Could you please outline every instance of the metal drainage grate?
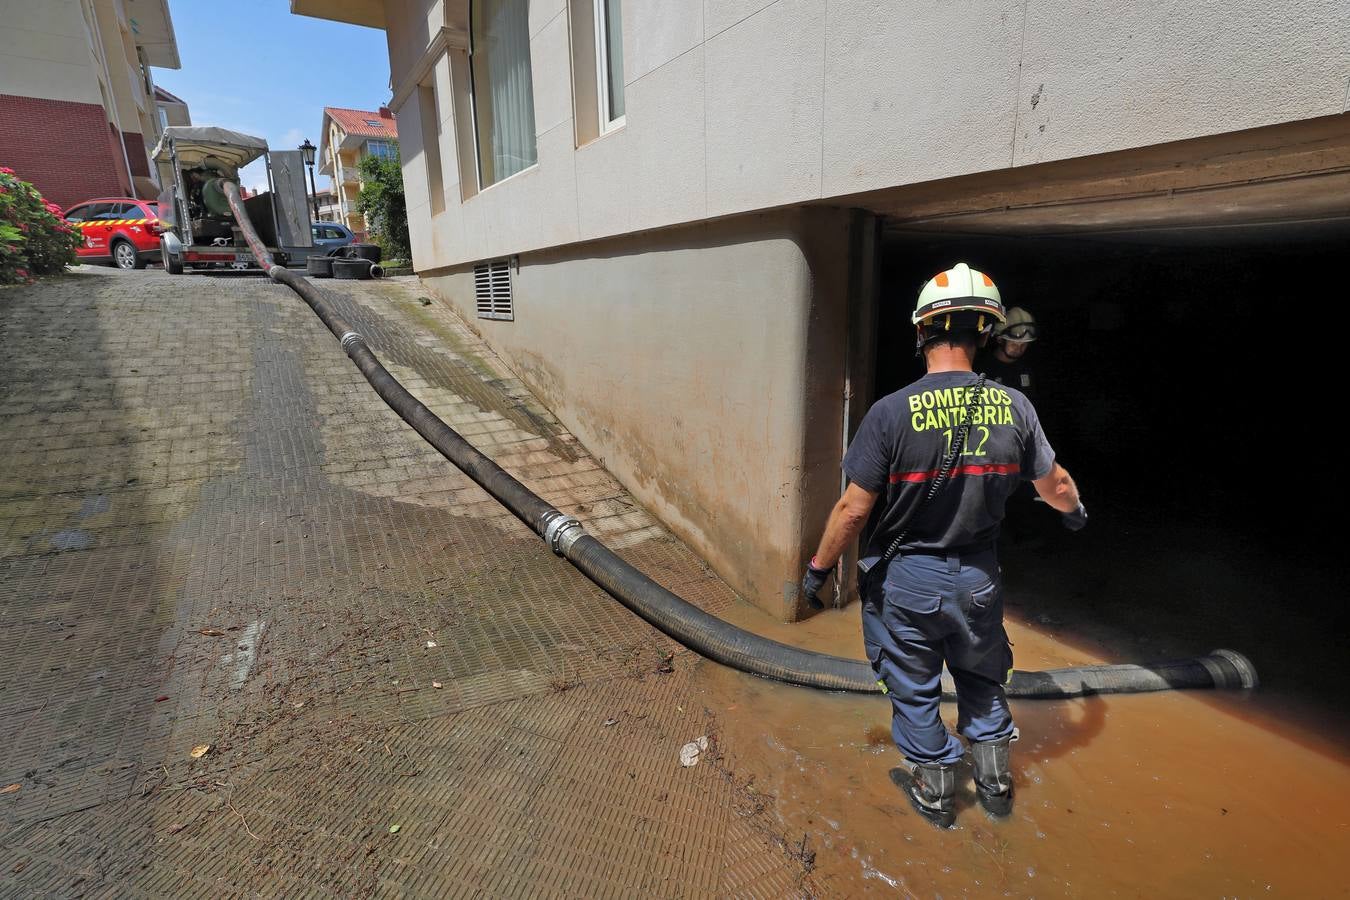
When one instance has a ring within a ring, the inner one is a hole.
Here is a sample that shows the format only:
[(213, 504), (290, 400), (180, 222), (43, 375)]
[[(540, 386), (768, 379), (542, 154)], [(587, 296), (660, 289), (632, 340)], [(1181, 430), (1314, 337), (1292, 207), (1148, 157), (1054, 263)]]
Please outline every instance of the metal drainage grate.
[(512, 288), (508, 261), (503, 259), (480, 263), (474, 267), (477, 316), (481, 318), (514, 321)]

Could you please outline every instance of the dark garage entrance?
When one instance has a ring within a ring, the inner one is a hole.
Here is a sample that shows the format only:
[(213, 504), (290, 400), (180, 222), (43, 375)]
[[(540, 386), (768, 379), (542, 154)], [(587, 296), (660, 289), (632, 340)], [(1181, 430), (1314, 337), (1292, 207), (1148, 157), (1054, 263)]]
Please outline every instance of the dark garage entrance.
[(1252, 711), (1298, 716), (1321, 732), (1350, 733), (1344, 689), (1335, 673), (1350, 622), (1338, 566), (1346, 481), (1339, 392), (1349, 287), (1339, 265), (1350, 239), (1350, 218), (1269, 224), (1103, 231), (1071, 236), (896, 229), (885, 232), (879, 314), (876, 396), (892, 391), (919, 374), (908, 317), (920, 284), (935, 272), (962, 260), (994, 277), (1007, 305), (1028, 307), (1042, 326), (1042, 337), (1030, 350), (1042, 418), (1053, 445), (1080, 485), (1092, 518), (1088, 530), (1072, 536), (1028, 493), (1011, 502), (1003, 557), (1015, 614), (1072, 642), (1096, 645), (1118, 659), (1142, 660), (1233, 647), (1252, 657), (1265, 683)]

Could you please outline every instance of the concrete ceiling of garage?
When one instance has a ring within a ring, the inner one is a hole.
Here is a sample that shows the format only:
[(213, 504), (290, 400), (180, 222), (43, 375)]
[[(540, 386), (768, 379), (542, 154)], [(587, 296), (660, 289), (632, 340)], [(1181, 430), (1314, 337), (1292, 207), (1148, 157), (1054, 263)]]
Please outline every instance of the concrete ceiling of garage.
[(1184, 240), (1187, 229), (1238, 228), (1258, 223), (1301, 222), (1322, 229), (1327, 221), (1350, 217), (1350, 116), (1332, 116), (1301, 122), (1064, 161), (1009, 169), (864, 193), (830, 201), (872, 210), (884, 216), (888, 233), (921, 231), (1062, 236), (1168, 230)]

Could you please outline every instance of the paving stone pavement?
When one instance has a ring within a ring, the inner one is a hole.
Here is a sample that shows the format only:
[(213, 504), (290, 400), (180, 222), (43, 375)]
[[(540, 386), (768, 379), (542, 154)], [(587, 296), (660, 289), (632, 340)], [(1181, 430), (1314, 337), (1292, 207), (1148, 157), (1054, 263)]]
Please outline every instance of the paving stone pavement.
[[(0, 340), (7, 352), (0, 392), (0, 896), (758, 896), (811, 894), (809, 870), (775, 831), (770, 799), (755, 794), (718, 760), (717, 725), (690, 692), (690, 656), (602, 593), (418, 437), (379, 400), (309, 309), (285, 288), (256, 277), (184, 276), (85, 268), (39, 285), (0, 290)], [(686, 548), (655, 522), (444, 305), (421, 306), (413, 278), (376, 283), (323, 282), (326, 291), (400, 380), (463, 435), (658, 581), (713, 613), (726, 608), (734, 595)], [(678, 746), (699, 733), (714, 736), (708, 764), (680, 768)]]

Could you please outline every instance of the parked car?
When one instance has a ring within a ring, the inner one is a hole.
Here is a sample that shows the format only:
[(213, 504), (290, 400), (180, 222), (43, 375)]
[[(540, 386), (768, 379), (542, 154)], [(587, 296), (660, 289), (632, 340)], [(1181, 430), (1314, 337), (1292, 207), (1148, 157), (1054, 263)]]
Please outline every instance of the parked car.
[(100, 198), (77, 204), (65, 212), (64, 219), (82, 233), (85, 242), (76, 250), (79, 261), (85, 263), (110, 263), (122, 269), (142, 269), (149, 262), (159, 259), (158, 207), (156, 203), (132, 198)]
[(335, 248), (349, 245), (355, 241), (355, 234), (344, 225), (328, 222), (312, 223), (313, 242), (317, 252), (326, 253)]

